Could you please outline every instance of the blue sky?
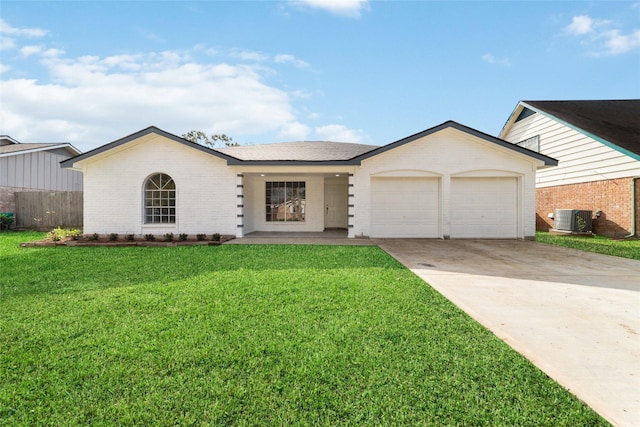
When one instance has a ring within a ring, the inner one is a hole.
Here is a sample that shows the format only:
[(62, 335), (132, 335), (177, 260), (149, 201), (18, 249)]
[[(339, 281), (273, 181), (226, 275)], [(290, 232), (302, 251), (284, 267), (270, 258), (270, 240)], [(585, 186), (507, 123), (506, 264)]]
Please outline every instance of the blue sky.
[(640, 2), (510, 2), (318, 0), (292, 1), (159, 1), (1, 1), (0, 15), (0, 132), (23, 142), (68, 142), (85, 151), (153, 125), (179, 135), (193, 129), (230, 135), (242, 145), (297, 140), (328, 140), (383, 145), (451, 119), (496, 136), (519, 100), (640, 98)]

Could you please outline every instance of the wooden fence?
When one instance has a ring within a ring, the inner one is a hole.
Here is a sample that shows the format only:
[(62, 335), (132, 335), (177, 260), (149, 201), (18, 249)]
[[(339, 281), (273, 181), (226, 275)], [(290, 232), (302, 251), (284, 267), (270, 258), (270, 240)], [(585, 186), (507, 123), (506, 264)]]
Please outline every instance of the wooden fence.
[(22, 229), (50, 230), (58, 226), (65, 228), (81, 228), (83, 224), (83, 192), (75, 191), (25, 191), (23, 192), (15, 192), (15, 227)]

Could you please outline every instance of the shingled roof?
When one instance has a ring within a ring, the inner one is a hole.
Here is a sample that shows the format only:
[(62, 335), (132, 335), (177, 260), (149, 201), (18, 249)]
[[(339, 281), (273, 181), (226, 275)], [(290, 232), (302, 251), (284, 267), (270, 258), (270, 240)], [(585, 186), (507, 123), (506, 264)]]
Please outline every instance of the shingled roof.
[(335, 161), (345, 161), (379, 148), (379, 146), (349, 143), (318, 141), (304, 141), (302, 142), (288, 142), (259, 145), (230, 147), (217, 149), (215, 150), (244, 161), (307, 161), (312, 162)]
[(76, 163), (105, 152), (150, 134), (158, 135), (225, 160), (228, 165), (315, 165), (360, 165), (362, 161), (366, 159), (440, 131), (451, 128), (477, 137), (486, 141), (514, 151), (543, 161), (545, 166), (557, 166), (557, 160), (481, 132), (452, 121), (448, 121), (439, 125), (389, 144), (382, 146), (322, 141), (312, 142), (288, 142), (249, 146), (243, 146), (212, 149), (192, 142), (152, 126), (64, 161), (60, 164), (65, 168), (74, 168)]
[(68, 143), (20, 143), (9, 137), (1, 134), (0, 138), (11, 143), (4, 145), (0, 145), (0, 157), (16, 155), (28, 152), (42, 151), (61, 148), (67, 150), (71, 156), (75, 156), (81, 152)]
[(521, 104), (526, 108), (551, 116), (568, 125), (582, 131), (598, 140), (605, 141), (633, 153), (640, 155), (640, 99), (633, 99), (629, 100), (591, 100), (557, 101), (522, 101)]
[(0, 146), (0, 154), (15, 153), (23, 151), (35, 150), (40, 149), (49, 148), (62, 145), (61, 144), (51, 143), (21, 143), (23, 144), (7, 145)]

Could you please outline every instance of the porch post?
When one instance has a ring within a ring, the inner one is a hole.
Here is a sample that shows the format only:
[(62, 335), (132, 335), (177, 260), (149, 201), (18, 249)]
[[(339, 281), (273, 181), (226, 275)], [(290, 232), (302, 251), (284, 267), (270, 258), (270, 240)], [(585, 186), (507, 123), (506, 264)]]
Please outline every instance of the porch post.
[(347, 190), (348, 196), (347, 200), (348, 202), (348, 238), (355, 238), (355, 209), (354, 174), (349, 172), (348, 177), (348, 186)]
[(441, 179), (441, 211), (442, 225), (441, 234), (442, 238), (447, 240), (450, 239), (451, 229), (451, 214), (450, 205), (451, 183), (451, 174), (444, 174)]
[(244, 203), (245, 205), (244, 196), (244, 175), (240, 173), (236, 175), (236, 191), (237, 197), (236, 220), (236, 238), (242, 238), (244, 234)]

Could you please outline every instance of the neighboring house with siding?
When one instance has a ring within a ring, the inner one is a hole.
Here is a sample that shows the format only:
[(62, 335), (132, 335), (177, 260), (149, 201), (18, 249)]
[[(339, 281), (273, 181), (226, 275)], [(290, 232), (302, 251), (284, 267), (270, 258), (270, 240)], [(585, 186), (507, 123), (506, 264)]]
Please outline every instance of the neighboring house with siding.
[(548, 216), (556, 209), (592, 210), (593, 214), (593, 231), (597, 234), (615, 237), (637, 235), (640, 230), (640, 138), (640, 100), (582, 100), (578, 101), (522, 101), (518, 103), (498, 137), (557, 159), (559, 167), (537, 171), (536, 182), (537, 218), (536, 225), (538, 230), (547, 230), (553, 227), (553, 220)]
[(535, 170), (556, 165), (556, 160), (449, 120), (442, 124), (383, 146), (328, 142), (294, 142), (212, 149), (191, 142), (155, 127), (150, 127), (62, 162), (62, 166), (84, 173), (84, 233), (145, 235), (219, 233), (241, 237), (252, 232), (317, 232), (332, 228), (344, 229), (347, 237), (442, 238), (533, 238), (535, 230)]
[(82, 174), (74, 171), (61, 168), (60, 162), (81, 153), (69, 143), (21, 143), (6, 135), (0, 135), (0, 212), (15, 212), (15, 200), (14, 193), (21, 191), (83, 191)]

